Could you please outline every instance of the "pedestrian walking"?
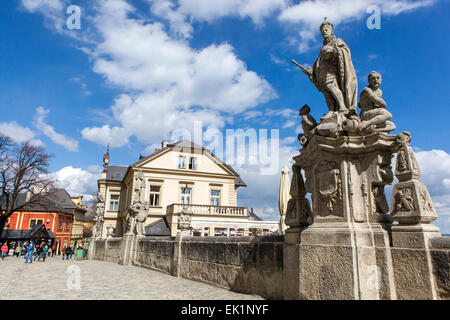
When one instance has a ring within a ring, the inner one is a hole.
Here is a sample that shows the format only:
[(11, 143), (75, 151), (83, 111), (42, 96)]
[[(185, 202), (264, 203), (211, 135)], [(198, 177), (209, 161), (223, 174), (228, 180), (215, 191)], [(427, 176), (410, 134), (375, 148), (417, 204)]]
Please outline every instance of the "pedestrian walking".
[(34, 246), (33, 242), (30, 242), (30, 243), (27, 248), (27, 253), (25, 257), (26, 260), (25, 263), (28, 263), (28, 258), (30, 261), (29, 263), (31, 264), (33, 260)]
[(35, 254), (35, 256), (33, 261), (36, 261), (37, 258), (39, 262), (40, 258), (40, 254), (42, 251), (42, 246), (40, 245), (36, 245)]
[(14, 252), (17, 258), (18, 258), (22, 250), (22, 247), (19, 245), (17, 245)]
[(4, 260), (4, 258), (7, 254), (8, 251), (8, 247), (5, 242), (1, 247), (1, 250), (2, 260)]
[(61, 252), (62, 258), (63, 261), (66, 255), (67, 246), (66, 248), (65, 246)]
[(69, 247), (70, 250), (69, 255), (69, 259), (71, 259), (73, 254), (74, 254), (75, 250), (75, 246), (72, 248)]
[(41, 253), (41, 257), (39, 257), (43, 259), (43, 261), (44, 263), (48, 252), (48, 247), (46, 244), (42, 251)]
[(66, 249), (65, 253), (66, 255), (66, 260), (69, 260), (69, 256), (71, 259), (72, 253), (73, 253), (71, 248), (70, 247), (69, 245)]

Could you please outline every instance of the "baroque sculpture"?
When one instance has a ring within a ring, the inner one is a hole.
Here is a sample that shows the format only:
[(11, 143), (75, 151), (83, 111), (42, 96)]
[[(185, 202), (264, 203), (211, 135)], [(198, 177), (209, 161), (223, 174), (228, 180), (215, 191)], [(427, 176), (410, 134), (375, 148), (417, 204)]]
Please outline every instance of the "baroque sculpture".
[(135, 177), (133, 187), (133, 202), (128, 210), (127, 223), (127, 235), (137, 235), (141, 236), (145, 235), (144, 225), (148, 215), (149, 206), (147, 201), (144, 201), (144, 198), (146, 186), (145, 177), (141, 169), (139, 169)]
[[(357, 80), (349, 48), (342, 39), (336, 37), (333, 32), (333, 25), (325, 19), (320, 28), (324, 41), (319, 56), (312, 67), (305, 67), (292, 60), (301, 69), (324, 96), (328, 112), (317, 121), (313, 117), (309, 106), (305, 105), (299, 110), (303, 131), (298, 138), (301, 145), (300, 154), (294, 157), (293, 174), (290, 192), (292, 197), (288, 203), (286, 216), (285, 253), (286, 259), (294, 259), (301, 269), (287, 269), (285, 276), (288, 280), (286, 298), (307, 299), (395, 299), (393, 268), (390, 247), (394, 245), (405, 247), (417, 245), (427, 246), (426, 239), (440, 235), (438, 228), (430, 224), (437, 216), (427, 188), (419, 181), (420, 171), (410, 144), (411, 136), (407, 131), (394, 135), (389, 133), (396, 129), (380, 88), (382, 77), (376, 70), (368, 75), (368, 86), (363, 89), (357, 102)], [(397, 156), (395, 175), (399, 181), (393, 188), (391, 208), (386, 198), (385, 187), (393, 183), (394, 175), (391, 162), (396, 152)], [(372, 285), (374, 265), (377, 269), (377, 285)], [(308, 290), (303, 288), (315, 288), (323, 282), (324, 290)], [(285, 260), (286, 265), (292, 266), (292, 260)], [(310, 206), (307, 193), (311, 195), (312, 206)], [(325, 266), (330, 269), (318, 269), (318, 266)], [(357, 105), (361, 112), (357, 114)]]
[(97, 197), (96, 212), (94, 217), (93, 220), (95, 222), (94, 227), (93, 233), (95, 238), (101, 238), (102, 236), (104, 218), (105, 206), (105, 201), (103, 197), (100, 192), (98, 192)]
[(350, 49), (343, 40), (335, 36), (333, 30), (333, 24), (326, 20), (326, 17), (320, 28), (323, 39), (323, 46), (316, 61), (313, 66), (306, 68), (297, 64), (308, 77), (318, 90), (323, 93), (329, 110), (334, 111), (356, 110), (357, 100), (357, 80), (351, 57)]

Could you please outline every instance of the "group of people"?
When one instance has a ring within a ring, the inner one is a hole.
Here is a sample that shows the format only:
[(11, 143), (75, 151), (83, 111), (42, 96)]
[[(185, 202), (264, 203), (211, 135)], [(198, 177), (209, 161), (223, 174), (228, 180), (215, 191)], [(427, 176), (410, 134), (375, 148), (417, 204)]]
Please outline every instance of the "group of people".
[[(40, 244), (36, 244), (35, 245), (33, 241), (24, 244), (21, 251), (25, 251), (25, 263), (31, 263), (36, 260), (40, 261), (42, 259), (44, 263), (47, 256), (48, 255), (52, 255), (52, 249), (47, 245), (43, 242)], [(19, 256), (19, 254), (16, 255)]]
[[(21, 255), (24, 255), (25, 263), (31, 263), (36, 260), (38, 261), (42, 260), (44, 263), (47, 256), (54, 256), (56, 250), (55, 250), (50, 247), (44, 242), (38, 243), (34, 243), (34, 241), (30, 241), (22, 244), (23, 245), (17, 244), (8, 246), (7, 243), (0, 244), (0, 249), (3, 261), (7, 255), (16, 255), (17, 258)], [(67, 260), (72, 259), (72, 256), (76, 250), (75, 245), (72, 249), (70, 246), (65, 246), (61, 252), (62, 258)], [(80, 245), (77, 249), (83, 249)], [(85, 256), (83, 253), (83, 258)]]

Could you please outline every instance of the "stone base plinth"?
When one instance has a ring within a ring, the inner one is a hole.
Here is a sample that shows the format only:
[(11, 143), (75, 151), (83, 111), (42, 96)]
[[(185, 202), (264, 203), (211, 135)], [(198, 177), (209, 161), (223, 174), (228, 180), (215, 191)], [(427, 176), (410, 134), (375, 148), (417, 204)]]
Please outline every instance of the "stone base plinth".
[(415, 225), (396, 225), (392, 226), (392, 238), (393, 246), (391, 250), (398, 298), (404, 300), (414, 300), (418, 299), (425, 300), (434, 300), (438, 298), (437, 287), (433, 273), (433, 268), (432, 259), (430, 251), (430, 239), (441, 237), (438, 227), (430, 224), (419, 224)]
[(285, 236), (284, 261), (284, 291), (285, 299), (320, 299), (346, 300), (363, 299), (396, 299), (388, 233), (380, 223), (316, 223), (302, 230), (288, 230)]

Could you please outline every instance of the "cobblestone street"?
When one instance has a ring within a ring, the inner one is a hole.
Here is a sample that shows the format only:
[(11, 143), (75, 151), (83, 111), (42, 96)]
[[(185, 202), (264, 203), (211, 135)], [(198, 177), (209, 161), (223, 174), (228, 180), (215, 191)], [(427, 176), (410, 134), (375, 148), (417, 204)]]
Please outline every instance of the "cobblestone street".
[[(223, 300), (262, 299), (258, 296), (241, 294), (215, 287), (202, 283), (181, 278), (177, 278), (160, 272), (134, 266), (124, 266), (112, 263), (88, 260), (80, 261), (74, 260), (64, 261), (59, 257), (50, 257), (44, 262), (35, 261), (31, 264), (25, 264), (23, 257), (8, 256), (4, 261), (0, 261), (0, 299), (55, 299), (59, 300), (82, 299), (159, 299), (163, 300), (176, 299)], [(77, 289), (77, 270), (79, 274), (79, 289)]]

